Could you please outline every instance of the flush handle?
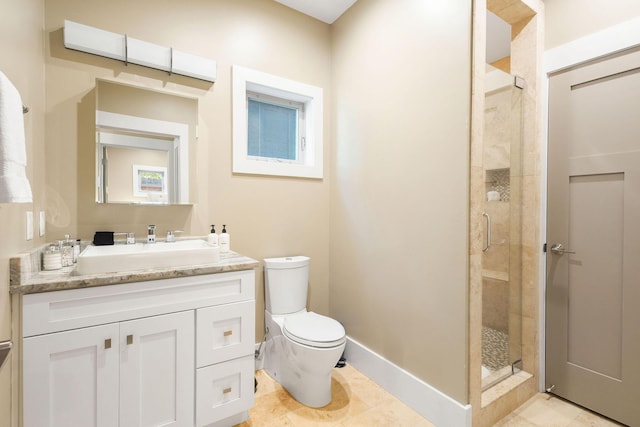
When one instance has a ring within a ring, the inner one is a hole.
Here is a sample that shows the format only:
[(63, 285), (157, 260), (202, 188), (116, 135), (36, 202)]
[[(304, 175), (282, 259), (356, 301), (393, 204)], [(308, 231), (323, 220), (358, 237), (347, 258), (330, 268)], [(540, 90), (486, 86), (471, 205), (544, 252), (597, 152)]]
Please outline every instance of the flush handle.
[(105, 339), (104, 342), (104, 348), (106, 349), (110, 349), (112, 345), (110, 337), (109, 339)]
[(223, 394), (226, 394), (231, 393), (232, 389), (230, 386), (229, 388), (227, 388), (223, 389)]
[(224, 331), (223, 335), (226, 337), (233, 335), (233, 331), (231, 330), (226, 330), (228, 331)]
[(133, 335), (127, 335), (126, 340), (127, 345), (129, 345), (133, 344)]

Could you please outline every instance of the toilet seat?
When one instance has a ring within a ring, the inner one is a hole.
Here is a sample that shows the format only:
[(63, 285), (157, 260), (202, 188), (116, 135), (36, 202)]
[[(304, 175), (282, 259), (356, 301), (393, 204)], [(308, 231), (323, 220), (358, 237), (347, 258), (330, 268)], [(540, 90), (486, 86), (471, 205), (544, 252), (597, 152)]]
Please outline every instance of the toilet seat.
[(337, 320), (312, 312), (306, 312), (284, 318), (283, 332), (285, 336), (298, 343), (313, 347), (324, 348), (329, 348), (338, 346), (344, 344), (345, 332), (344, 327)]

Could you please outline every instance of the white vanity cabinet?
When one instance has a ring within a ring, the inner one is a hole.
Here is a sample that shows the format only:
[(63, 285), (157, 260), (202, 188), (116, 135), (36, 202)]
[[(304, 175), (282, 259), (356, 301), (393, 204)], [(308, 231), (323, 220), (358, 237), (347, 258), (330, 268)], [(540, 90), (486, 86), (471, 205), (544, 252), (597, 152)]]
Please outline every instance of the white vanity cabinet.
[[(193, 373), (194, 336), (193, 311), (187, 311), (135, 320), (24, 338), (24, 426), (136, 426), (188, 426), (192, 425), (193, 411), (192, 405), (194, 384)], [(47, 402), (32, 408), (36, 402)]]
[(253, 270), (230, 272), (24, 295), (22, 300), (23, 354), (23, 427), (58, 426), (215, 426), (232, 425), (246, 419), (246, 412), (253, 404), (255, 321), (255, 274)]

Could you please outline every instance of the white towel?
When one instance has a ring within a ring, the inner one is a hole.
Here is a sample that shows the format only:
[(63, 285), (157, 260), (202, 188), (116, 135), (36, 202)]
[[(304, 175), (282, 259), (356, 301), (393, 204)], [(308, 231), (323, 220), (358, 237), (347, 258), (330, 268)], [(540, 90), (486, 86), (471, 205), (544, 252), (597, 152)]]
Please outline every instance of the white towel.
[(22, 109), (23, 105), (18, 91), (6, 76), (0, 70), (0, 203), (32, 203), (31, 187), (26, 176), (26, 151), (23, 113)]

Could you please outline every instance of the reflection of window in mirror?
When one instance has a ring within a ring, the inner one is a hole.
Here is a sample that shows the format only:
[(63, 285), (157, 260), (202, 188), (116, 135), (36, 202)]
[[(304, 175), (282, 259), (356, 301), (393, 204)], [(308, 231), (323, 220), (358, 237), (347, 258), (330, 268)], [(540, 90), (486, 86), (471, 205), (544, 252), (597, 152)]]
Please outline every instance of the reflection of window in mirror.
[(132, 188), (135, 197), (140, 197), (151, 203), (166, 203), (167, 197), (167, 168), (162, 166), (154, 166), (133, 164), (133, 184)]
[(486, 63), (507, 73), (510, 73), (511, 30), (511, 25), (506, 22), (492, 12), (487, 11), (486, 22)]
[[(102, 203), (171, 204), (186, 204), (193, 203), (191, 184), (195, 183), (194, 172), (188, 165), (195, 163), (195, 131), (197, 123), (197, 99), (101, 80), (97, 80), (96, 119), (96, 202)], [(136, 191), (135, 165), (163, 170), (162, 191)]]

